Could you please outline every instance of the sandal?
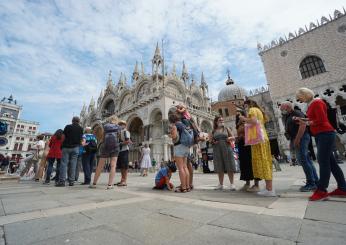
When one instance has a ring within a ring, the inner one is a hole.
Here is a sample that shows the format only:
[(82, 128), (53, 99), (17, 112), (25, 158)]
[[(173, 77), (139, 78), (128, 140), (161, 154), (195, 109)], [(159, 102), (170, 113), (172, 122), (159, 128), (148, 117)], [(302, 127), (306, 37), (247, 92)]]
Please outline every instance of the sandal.
[(128, 185), (125, 183), (120, 183), (122, 182), (115, 184), (119, 187), (124, 187)]
[(178, 188), (177, 189), (176, 187), (175, 192), (180, 193), (185, 193), (188, 191), (186, 189)]
[(190, 185), (190, 190), (193, 190), (194, 188), (194, 186), (192, 185)]

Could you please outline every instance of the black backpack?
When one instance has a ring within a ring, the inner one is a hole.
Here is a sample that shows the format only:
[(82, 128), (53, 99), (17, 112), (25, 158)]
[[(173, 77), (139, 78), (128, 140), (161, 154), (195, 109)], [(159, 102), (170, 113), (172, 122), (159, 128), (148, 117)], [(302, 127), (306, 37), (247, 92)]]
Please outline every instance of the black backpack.
[(97, 151), (97, 145), (96, 141), (92, 139), (92, 140), (89, 141), (87, 145), (84, 146), (84, 148), (87, 154), (88, 153), (96, 153)]
[(104, 125), (104, 147), (107, 151), (111, 152), (116, 150), (115, 149), (119, 147), (119, 137), (120, 127), (117, 125), (108, 123)]

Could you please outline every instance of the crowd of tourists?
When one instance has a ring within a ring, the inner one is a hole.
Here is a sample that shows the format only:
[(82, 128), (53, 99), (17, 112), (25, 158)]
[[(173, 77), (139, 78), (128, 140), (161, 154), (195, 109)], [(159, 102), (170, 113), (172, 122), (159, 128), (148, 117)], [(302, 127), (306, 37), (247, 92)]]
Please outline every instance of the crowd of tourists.
[[(236, 163), (234, 155), (234, 144), (238, 149), (240, 168), (240, 180), (245, 181), (244, 185), (239, 191), (251, 192), (266, 197), (273, 197), (277, 195), (273, 186), (273, 160), (268, 136), (264, 125), (268, 121), (267, 116), (261, 107), (253, 100), (245, 100), (243, 108), (239, 108), (236, 118), (236, 128), (237, 136), (232, 135), (232, 128), (226, 127), (223, 117), (217, 115), (214, 119), (212, 132), (202, 132), (197, 125), (184, 105), (179, 103), (175, 111), (169, 113), (169, 135), (174, 143), (173, 159), (156, 172), (154, 189), (164, 189), (181, 193), (190, 192), (193, 188), (193, 165), (190, 157), (191, 147), (199, 143), (212, 145), (214, 169), (218, 177), (218, 184), (215, 190), (221, 190), (226, 188), (224, 184), (224, 175), (227, 174), (229, 181), (229, 191), (236, 191), (234, 175), (236, 168)], [(112, 189), (114, 185), (121, 187), (127, 185), (127, 179), (129, 164), (129, 147), (131, 143), (131, 136), (125, 121), (120, 120), (115, 116), (110, 116), (103, 124), (96, 126), (93, 130), (89, 127), (81, 128), (78, 116), (74, 117), (71, 124), (62, 129), (57, 130), (46, 146), (42, 137), (38, 136), (32, 153), (24, 161), (24, 165), (20, 170), (20, 175), (24, 176), (34, 165), (35, 180), (39, 181), (45, 173), (44, 184), (50, 184), (54, 163), (56, 163), (55, 186), (62, 187), (66, 184), (73, 186), (78, 179), (79, 169), (83, 168), (84, 176), (83, 185), (87, 185), (91, 188), (96, 188), (100, 175), (107, 161), (110, 165), (107, 189)], [(346, 197), (346, 185), (343, 172), (336, 162), (334, 157), (336, 130), (328, 117), (327, 104), (322, 100), (314, 97), (314, 92), (306, 88), (300, 88), (296, 94), (297, 100), (307, 104), (308, 108), (306, 114), (296, 108), (289, 102), (282, 103), (280, 109), (284, 118), (285, 134), (295, 155), (305, 174), (306, 184), (299, 189), (303, 192), (314, 192), (310, 197), (311, 201), (323, 200), (331, 196), (341, 196)], [(145, 143), (139, 161), (142, 169), (141, 176), (147, 176), (152, 163), (150, 156), (150, 147)], [(311, 137), (315, 138), (317, 149), (317, 159), (319, 166), (319, 176), (309, 153), (309, 148)], [(336, 178), (338, 188), (328, 193), (329, 182), (331, 174)], [(171, 181), (171, 176), (178, 170), (180, 184), (175, 187)], [(121, 173), (119, 182), (114, 183), (116, 168)], [(264, 180), (265, 188), (261, 190), (259, 183)], [(96, 170), (92, 179), (92, 174), (96, 163)], [(47, 159), (47, 165), (44, 159), (44, 154)]]

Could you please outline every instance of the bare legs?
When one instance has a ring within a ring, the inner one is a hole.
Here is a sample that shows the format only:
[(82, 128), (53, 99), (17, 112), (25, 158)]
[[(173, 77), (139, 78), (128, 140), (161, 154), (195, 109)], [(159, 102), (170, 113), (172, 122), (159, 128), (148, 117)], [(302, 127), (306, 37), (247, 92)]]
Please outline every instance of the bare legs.
[(272, 191), (272, 180), (265, 180), (266, 185), (266, 189), (269, 191)]
[(181, 184), (181, 190), (185, 190), (188, 188), (189, 188), (190, 177), (189, 176), (189, 171), (187, 167), (186, 162), (187, 161), (186, 157), (175, 157), (176, 164), (179, 171), (179, 176)]
[(188, 181), (189, 187), (187, 188), (192, 188), (193, 186), (193, 168), (191, 162), (187, 161), (187, 167), (189, 174), (189, 183)]
[[(223, 185), (224, 177), (224, 172), (220, 172), (218, 173), (219, 183), (221, 185)], [(234, 182), (234, 173), (230, 171), (230, 172), (227, 173), (229, 178), (230, 184), (233, 184)]]
[[(93, 183), (93, 185), (96, 185), (100, 175), (104, 167), (106, 158), (100, 158), (95, 172)], [(118, 157), (112, 157), (111, 160), (111, 169), (109, 175), (108, 185), (110, 186), (113, 185), (115, 174), (115, 169), (117, 158)]]

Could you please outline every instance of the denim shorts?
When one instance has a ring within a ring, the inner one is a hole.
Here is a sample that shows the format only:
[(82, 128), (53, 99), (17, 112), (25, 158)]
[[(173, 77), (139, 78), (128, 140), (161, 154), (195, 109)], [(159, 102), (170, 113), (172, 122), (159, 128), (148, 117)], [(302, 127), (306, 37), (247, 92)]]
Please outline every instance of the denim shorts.
[(180, 144), (174, 146), (174, 156), (177, 157), (188, 157), (188, 156), (190, 153), (190, 148), (184, 145)]

